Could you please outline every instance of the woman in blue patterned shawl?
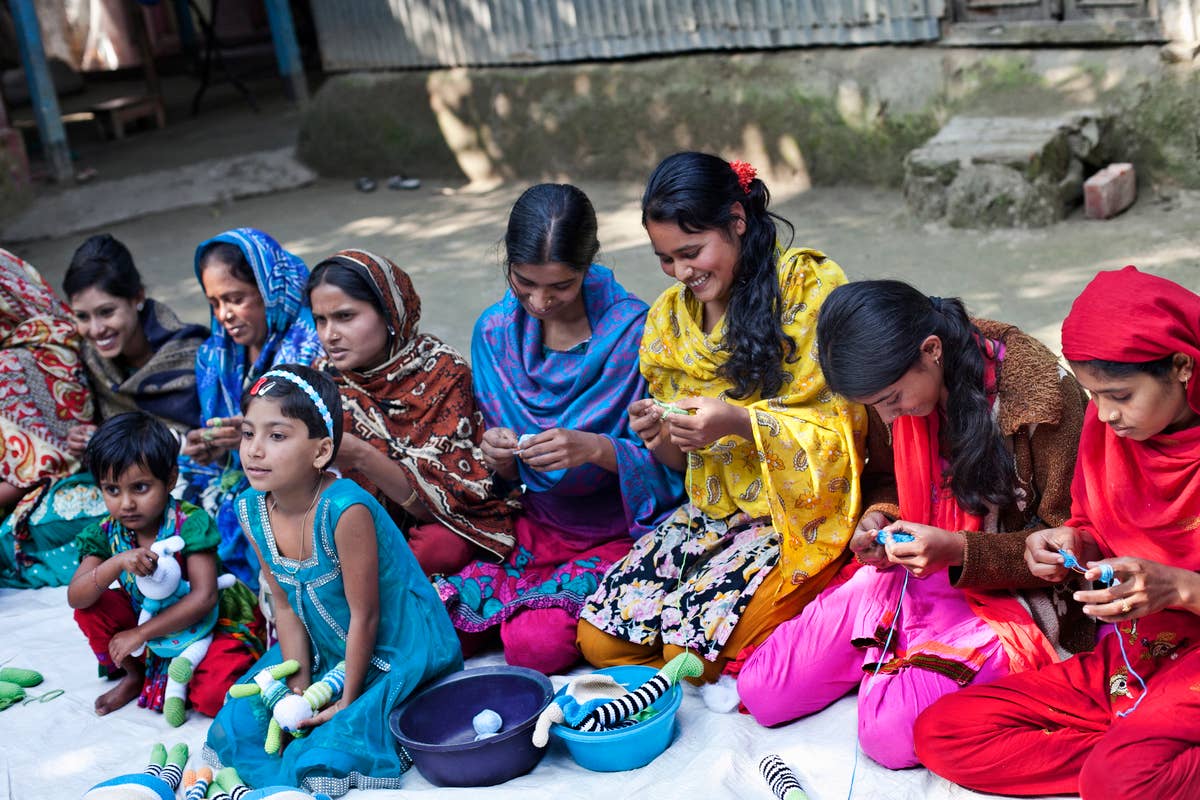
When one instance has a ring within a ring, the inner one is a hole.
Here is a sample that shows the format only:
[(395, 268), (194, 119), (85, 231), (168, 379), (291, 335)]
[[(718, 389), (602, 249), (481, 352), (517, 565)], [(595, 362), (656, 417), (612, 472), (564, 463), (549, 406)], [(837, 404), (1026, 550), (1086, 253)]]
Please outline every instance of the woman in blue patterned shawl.
[[(467, 634), (499, 633), (508, 663), (532, 667), (548, 674), (562, 672), (579, 658), (574, 634), (581, 607), (609, 566), (629, 552), (634, 539), (651, 530), (683, 501), (681, 476), (655, 460), (629, 427), (628, 404), (647, 395), (637, 358), (648, 305), (622, 287), (608, 268), (592, 262), (598, 250), (596, 214), (584, 193), (572, 185), (540, 184), (523, 193), (511, 212), (505, 243), (509, 288), (502, 300), (485, 311), (476, 325), (471, 348), (476, 398), (487, 426), (482, 447), (485, 461), (501, 486), (522, 487), (524, 512), (515, 521), (517, 546), (502, 565), (480, 561), (437, 583), (456, 627)], [(478, 639), (472, 635), (463, 641), (469, 651)]]
[(222, 538), (217, 552), (224, 566), (253, 588), (258, 585), (258, 565), (242, 533), (232, 505), (233, 499), (248, 487), (237, 452), (241, 434), (240, 402), (244, 389), (276, 363), (310, 364), (323, 353), (309, 310), (303, 306), (303, 290), (310, 272), (302, 261), (261, 230), (241, 228), (224, 232), (197, 247), (194, 268), (211, 308), (210, 337), (202, 344), (196, 358), (197, 386), (200, 398), (202, 428), (188, 432), (180, 463), (189, 483), (184, 498), (203, 506), (216, 520)]

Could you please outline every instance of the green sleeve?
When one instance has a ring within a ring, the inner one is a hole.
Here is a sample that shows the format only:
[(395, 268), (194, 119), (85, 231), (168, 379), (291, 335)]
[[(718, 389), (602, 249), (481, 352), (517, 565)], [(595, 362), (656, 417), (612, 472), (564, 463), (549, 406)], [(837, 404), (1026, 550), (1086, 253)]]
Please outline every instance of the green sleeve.
[(95, 556), (105, 560), (111, 558), (113, 554), (107, 537), (100, 526), (103, 520), (87, 525), (75, 538), (75, 544), (78, 549), (80, 559), (89, 556)]
[(179, 534), (185, 540), (184, 554), (209, 551), (215, 552), (220, 542), (220, 535), (214, 519), (204, 510), (188, 503), (183, 503), (182, 509), (186, 517)]

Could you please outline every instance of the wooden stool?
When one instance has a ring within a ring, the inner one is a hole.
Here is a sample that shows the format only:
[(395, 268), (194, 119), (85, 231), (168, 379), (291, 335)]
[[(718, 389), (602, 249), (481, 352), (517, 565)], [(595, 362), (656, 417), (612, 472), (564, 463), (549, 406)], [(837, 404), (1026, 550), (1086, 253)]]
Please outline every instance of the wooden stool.
[(154, 95), (120, 97), (97, 104), (91, 110), (100, 128), (102, 137), (111, 129), (114, 139), (124, 139), (125, 124), (142, 118), (153, 117), (158, 128), (165, 128), (165, 114), (161, 99)]

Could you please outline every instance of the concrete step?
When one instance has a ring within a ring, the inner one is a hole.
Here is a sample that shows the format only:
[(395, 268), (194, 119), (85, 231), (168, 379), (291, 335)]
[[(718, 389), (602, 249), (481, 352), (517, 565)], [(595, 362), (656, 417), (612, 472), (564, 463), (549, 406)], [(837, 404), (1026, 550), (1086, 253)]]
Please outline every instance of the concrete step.
[(1114, 121), (1102, 111), (1083, 110), (1050, 117), (1003, 117), (961, 116), (952, 118), (933, 138), (907, 156), (904, 190), (909, 207), (920, 220), (944, 220), (953, 227), (1041, 227), (1063, 218), (1070, 207), (1081, 201), (1083, 175), (1102, 165), (1112, 147), (1108, 141)]

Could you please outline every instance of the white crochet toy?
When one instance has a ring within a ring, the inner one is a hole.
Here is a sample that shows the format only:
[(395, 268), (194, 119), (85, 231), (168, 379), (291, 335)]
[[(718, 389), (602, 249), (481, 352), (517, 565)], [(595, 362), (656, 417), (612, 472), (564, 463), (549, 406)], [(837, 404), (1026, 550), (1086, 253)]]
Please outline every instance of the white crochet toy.
[(305, 731), (299, 726), (302, 722), (315, 716), (316, 712), (330, 703), (342, 691), (345, 681), (345, 662), (340, 662), (319, 681), (309, 686), (301, 696), (292, 693), (282, 679), (297, 672), (301, 666), (294, 660), (289, 660), (260, 670), (254, 677), (253, 682), (234, 684), (229, 691), (230, 695), (237, 698), (258, 696), (271, 715), (264, 743), (264, 751), (272, 755), (279, 752), (282, 746), (282, 732), (286, 731), (296, 737), (304, 736)]
[[(218, 611), (215, 605), (210, 613), (186, 630), (174, 632), (148, 641), (146, 646), (158, 656), (172, 659), (169, 666), (163, 710), (164, 716), (170, 725), (178, 728), (186, 719), (186, 684), (190, 681), (196, 667), (204, 658), (212, 642)], [(172, 606), (190, 592), (190, 583), (182, 578), (182, 571), (175, 555), (183, 550), (185, 543), (182, 537), (175, 535), (155, 542), (150, 549), (158, 555), (155, 571), (149, 575), (135, 577), (135, 583), (144, 597), (138, 622), (139, 626), (162, 611)], [(218, 590), (232, 587), (237, 581), (233, 575), (225, 574), (218, 577)], [(140, 648), (131, 655), (140, 656), (145, 648)]]

